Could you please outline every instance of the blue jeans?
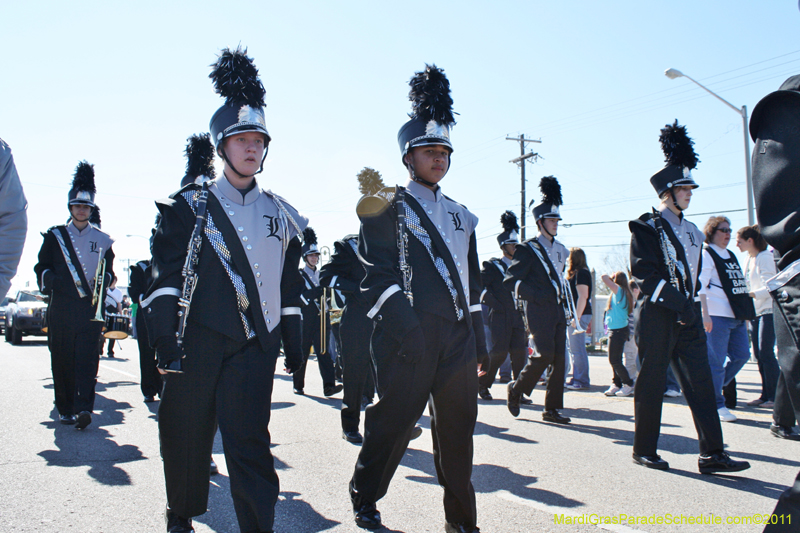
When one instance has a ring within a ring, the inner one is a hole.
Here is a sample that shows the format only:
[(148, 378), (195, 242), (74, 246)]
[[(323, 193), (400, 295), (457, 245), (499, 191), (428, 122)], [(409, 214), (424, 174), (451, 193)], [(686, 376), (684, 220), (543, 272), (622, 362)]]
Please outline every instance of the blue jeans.
[[(576, 328), (568, 327), (569, 350), (572, 361), (572, 372), (573, 376), (571, 384), (576, 386), (585, 387), (590, 387), (589, 366), (588, 355), (585, 342), (585, 333), (572, 334)], [(591, 321), (592, 314), (584, 314), (580, 319), (579, 324), (581, 329), (585, 331)], [(566, 372), (569, 373), (569, 368)]]
[(709, 361), (716, 398), (717, 408), (724, 407), (724, 398), (722, 394), (722, 388), (730, 382), (749, 359), (750, 353), (746, 325), (745, 321), (726, 317), (712, 316), (712, 331), (707, 335), (708, 353)]

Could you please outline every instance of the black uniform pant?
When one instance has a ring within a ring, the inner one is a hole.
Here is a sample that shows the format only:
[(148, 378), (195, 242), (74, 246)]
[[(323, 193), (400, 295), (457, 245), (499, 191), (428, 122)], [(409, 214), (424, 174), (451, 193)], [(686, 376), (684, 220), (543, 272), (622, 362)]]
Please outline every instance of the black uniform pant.
[[(245, 533), (273, 530), (274, 509), (279, 493), (279, 483), (270, 449), (270, 435), (268, 429), (275, 366), (279, 349), (277, 338), (270, 345), (275, 347), (265, 354), (256, 337), (247, 342), (238, 342), (190, 321), (184, 338), (186, 355), (183, 361), (184, 373), (167, 375), (159, 411), (159, 428), (169, 508), (180, 516), (191, 517), (206, 513), (209, 487), (209, 463), (217, 421), (222, 438), (234, 506), (241, 531)], [(272, 332), (276, 337), (280, 328)]]
[(563, 398), (565, 371), (566, 337), (567, 325), (563, 307), (554, 302), (548, 304), (536, 306), (532, 304), (527, 305), (527, 315), (529, 326), (531, 330), (536, 353), (530, 356), (518, 379), (514, 382), (513, 389), (516, 394), (524, 394), (529, 395), (548, 366), (552, 365), (552, 371), (548, 377), (544, 409), (547, 410), (563, 408)]
[(161, 394), (162, 379), (160, 374), (157, 369), (157, 362), (155, 350), (149, 344), (144, 314), (144, 310), (140, 308), (136, 315), (137, 342), (139, 351), (141, 382), (140, 384), (142, 393), (145, 397), (153, 397)]
[(67, 300), (59, 299), (58, 295), (53, 295), (48, 311), (48, 344), (51, 355), (51, 367), (53, 376), (56, 407), (60, 415), (71, 415), (85, 411), (93, 411), (99, 360), (97, 349), (97, 343), (104, 322), (91, 321), (95, 314), (89, 297), (78, 300)]
[[(324, 386), (330, 386), (335, 384), (335, 373), (334, 364), (328, 349), (322, 350), (320, 327), (320, 319), (319, 315), (313, 315), (303, 314), (303, 331), (302, 352), (304, 360), (302, 367), (293, 373), (293, 383), (294, 389), (299, 390), (304, 389), (305, 383), (305, 376), (312, 345), (315, 352), (320, 373)], [(326, 326), (326, 333), (330, 331), (329, 322)], [(326, 346), (329, 339), (326, 337)]]
[(490, 324), (491, 340), (492, 345), (489, 352), (490, 358), (490, 365), (485, 374), (479, 378), (479, 386), (488, 388), (493, 385), (498, 371), (505, 361), (506, 357), (510, 354), (513, 379), (518, 379), (521, 372), (525, 365), (527, 350), (527, 335), (523, 328), (515, 327), (512, 316), (500, 315), (493, 313)]
[(363, 500), (375, 502), (386, 494), (389, 484), (407, 448), (413, 427), (430, 401), (430, 411), (434, 461), (439, 484), (444, 488), (444, 503), (445, 517), (448, 522), (475, 524), (477, 518), (474, 487), (471, 482), (473, 447), (472, 437), (477, 416), (477, 368), (474, 333), (464, 321), (454, 323), (437, 316), (417, 310), (425, 341), (425, 350), (414, 363), (398, 356), (400, 346), (378, 323), (374, 329), (371, 345), (376, 371), (378, 389), (382, 395), (379, 401), (366, 409), (364, 441), (351, 483)]
[(355, 306), (348, 304), (344, 309), (340, 323), (341, 353), (343, 377), (343, 396), (341, 414), (342, 431), (358, 431), (359, 426), (362, 396), (367, 395), (372, 398), (373, 392), (366, 387), (372, 386), (371, 373), (370, 339), (373, 328), (373, 321), (365, 315), (369, 308), (362, 306)]
[(671, 367), (680, 385), (692, 413), (699, 440), (699, 452), (705, 454), (723, 450), (723, 439), (708, 359), (706, 336), (702, 326), (700, 304), (696, 304), (696, 319), (693, 324), (682, 326), (677, 321), (677, 314), (669, 309), (647, 303), (641, 308), (637, 329), (638, 346), (641, 368), (635, 383), (634, 401), (635, 419), (634, 453), (640, 455), (656, 455), (663, 407), (663, 393), (666, 389), (667, 366)]

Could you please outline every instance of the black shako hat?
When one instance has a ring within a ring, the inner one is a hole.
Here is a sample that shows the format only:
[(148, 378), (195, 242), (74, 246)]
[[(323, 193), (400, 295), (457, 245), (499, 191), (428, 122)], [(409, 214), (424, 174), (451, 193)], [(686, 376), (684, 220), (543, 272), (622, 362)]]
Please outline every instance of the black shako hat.
[(780, 105), (788, 100), (792, 100), (796, 101), (800, 100), (800, 73), (789, 78), (782, 84), (778, 90), (767, 95), (757, 103), (752, 113), (749, 125), (749, 130), (752, 140), (756, 141), (761, 124), (761, 121), (766, 109), (771, 107)]
[(319, 254), (320, 252), (317, 246), (317, 239), (315, 231), (310, 227), (306, 227), (303, 231), (303, 239), (304, 241), (301, 250), (303, 259), (308, 255), (315, 254)]
[(694, 142), (687, 134), (685, 126), (679, 126), (677, 118), (673, 124), (667, 124), (661, 131), (659, 138), (667, 165), (661, 170), (657, 172), (650, 178), (650, 182), (659, 197), (665, 192), (675, 186), (690, 186), (694, 188), (700, 187), (693, 179), (690, 171), (695, 168), (699, 160), (693, 148)]
[(72, 186), (68, 194), (68, 206), (72, 205), (81, 204), (88, 205), (94, 208), (96, 203), (94, 203), (96, 191), (94, 177), (95, 177), (93, 165), (85, 161), (81, 161), (77, 166), (73, 177)]
[(516, 244), (519, 242), (518, 231), (520, 229), (518, 224), (516, 215), (512, 211), (508, 210), (500, 216), (500, 221), (504, 231), (497, 236), (497, 241), (501, 247), (506, 244)]
[(450, 139), (450, 129), (455, 123), (453, 115), (449, 81), (442, 70), (433, 65), (426, 65), (425, 71), (415, 73), (409, 82), (410, 87), (409, 98), (412, 103), (412, 111), (409, 115), (410, 120), (401, 127), (398, 133), (398, 141), (402, 158), (412, 147), (430, 145), (445, 145), (452, 154), (453, 148)]
[[(236, 50), (224, 49), (220, 54), (216, 63), (212, 65), (212, 71), (209, 76), (214, 82), (216, 92), (226, 99), (225, 104), (216, 111), (210, 122), (210, 130), (214, 144), (221, 156), (227, 161), (227, 157), (222, 148), (222, 141), (231, 135), (247, 132), (258, 132), (265, 135), (264, 160), (266, 156), (271, 138), (265, 125), (265, 90), (258, 76), (258, 71), (251, 58), (246, 55), (247, 51), (238, 46)], [(259, 172), (263, 169), (263, 160)]]
[(186, 173), (181, 182), (181, 188), (191, 183), (197, 182), (201, 183), (208, 180), (213, 180), (216, 176), (214, 166), (214, 147), (211, 142), (209, 133), (195, 134), (188, 138), (185, 153), (187, 160), (186, 169)]
[(539, 185), (542, 196), (542, 201), (533, 207), (532, 212), (534, 219), (537, 221), (544, 218), (554, 218), (561, 220), (559, 208), (563, 203), (560, 185), (554, 175), (541, 178)]

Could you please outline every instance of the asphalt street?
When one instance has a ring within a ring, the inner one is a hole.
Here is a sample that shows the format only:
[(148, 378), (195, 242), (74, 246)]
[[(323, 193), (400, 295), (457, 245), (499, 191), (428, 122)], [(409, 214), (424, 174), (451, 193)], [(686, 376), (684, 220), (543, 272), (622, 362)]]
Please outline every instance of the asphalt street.
[[(769, 433), (770, 411), (743, 405), (761, 392), (756, 364), (748, 363), (739, 375), (739, 422), (722, 424), (726, 443), (733, 457), (750, 461), (752, 469), (732, 476), (712, 476), (698, 474), (696, 433), (684, 398), (665, 399), (660, 452), (672, 467), (668, 472), (652, 471), (632, 463), (633, 399), (603, 396), (612, 372), (603, 353), (590, 356), (592, 390), (566, 393), (564, 413), (574, 420), (568, 427), (546, 423), (540, 418), (544, 392), (540, 386), (532, 393), (533, 406), (524, 406), (519, 419), (512, 418), (505, 406), (505, 385), (494, 384), (494, 402), (479, 401), (479, 416), (474, 438), (474, 480), (481, 533), (633, 531), (660, 532), (720, 531), (753, 532), (764, 529), (751, 521), (771, 512), (779, 495), (794, 479), (800, 467), (800, 443), (777, 439)], [(139, 387), (138, 350), (132, 338), (118, 343), (116, 359), (101, 358), (94, 423), (83, 431), (56, 423), (48, 350), (42, 339), (27, 337), (21, 346), (0, 343), (0, 359), (5, 377), (0, 385), (0, 451), (0, 532), (163, 533), (165, 496), (156, 420), (158, 403), (144, 404)], [(312, 367), (307, 374), (306, 396), (294, 396), (290, 377), (281, 372), (275, 379), (271, 433), (282, 492), (276, 511), (276, 531), (283, 533), (356, 532), (346, 488), (360, 447), (342, 440), (339, 420), (340, 396), (324, 399), (319, 373)], [(411, 444), (385, 498), (378, 503), (387, 533), (443, 532), (442, 492), (436, 481), (427, 413), (420, 422), (426, 431)], [(217, 435), (213, 453), (221, 474), (212, 477), (208, 513), (194, 519), (197, 533), (238, 531), (230, 496), (222, 443)], [(723, 523), (699, 526), (687, 522), (698, 517)], [(584, 524), (588, 521), (623, 519), (621, 524)], [(656, 523), (660, 517), (662, 522), (684, 520), (684, 525)]]

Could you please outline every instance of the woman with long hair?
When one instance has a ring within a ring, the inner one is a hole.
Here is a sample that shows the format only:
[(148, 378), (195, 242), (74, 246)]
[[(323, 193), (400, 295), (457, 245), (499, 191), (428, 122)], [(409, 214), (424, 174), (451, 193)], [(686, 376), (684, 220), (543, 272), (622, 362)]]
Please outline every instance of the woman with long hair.
[[(591, 298), (593, 279), (587, 264), (586, 256), (582, 248), (570, 248), (570, 254), (568, 259), (566, 279), (570, 286), (577, 317), (568, 326), (569, 351), (572, 358), (572, 380), (565, 386), (571, 390), (587, 390), (590, 386), (589, 365), (585, 339), (585, 331), (591, 322), (592, 316)], [(569, 374), (569, 364), (565, 372)]]
[[(749, 406), (773, 407), (780, 370), (775, 353), (775, 335), (772, 311), (772, 300), (765, 282), (776, 274), (776, 264), (772, 253), (767, 250), (767, 244), (760, 232), (758, 225), (742, 227), (737, 233), (736, 246), (748, 255), (744, 271), (750, 296), (754, 299), (756, 318), (750, 322), (750, 333), (753, 352), (757, 362), (762, 381), (762, 391), (760, 397), (748, 403)], [(789, 428), (795, 424), (788, 424)]]
[(605, 393), (606, 396), (617, 396), (624, 397), (631, 396), (634, 391), (633, 382), (623, 362), (623, 349), (629, 337), (628, 319), (633, 310), (634, 300), (629, 284), (627, 275), (619, 270), (613, 276), (603, 275), (602, 280), (612, 292), (606, 307), (606, 321), (609, 331), (608, 356), (613, 372), (612, 384)]

